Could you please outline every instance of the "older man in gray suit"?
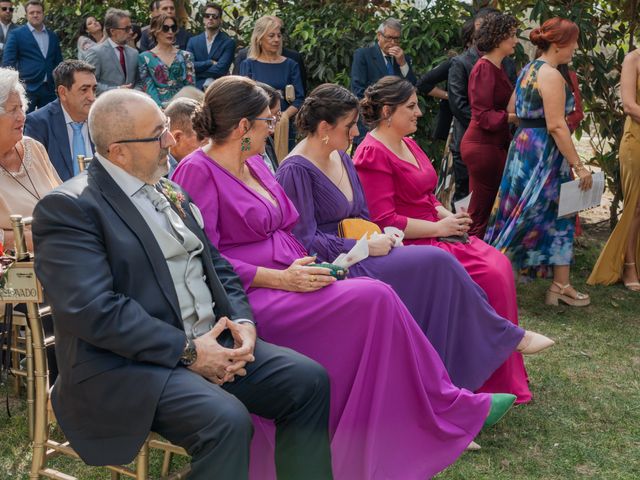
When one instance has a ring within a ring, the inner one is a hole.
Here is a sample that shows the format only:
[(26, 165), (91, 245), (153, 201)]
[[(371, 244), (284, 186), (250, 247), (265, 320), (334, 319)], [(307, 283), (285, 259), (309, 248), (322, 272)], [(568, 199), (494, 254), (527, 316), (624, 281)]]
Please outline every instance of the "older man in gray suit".
[(97, 91), (98, 95), (113, 88), (133, 88), (138, 81), (138, 54), (137, 50), (127, 45), (132, 29), (131, 19), (128, 11), (116, 9), (109, 9), (105, 15), (104, 27), (108, 37), (107, 41), (93, 47), (87, 52), (86, 61), (96, 67)]

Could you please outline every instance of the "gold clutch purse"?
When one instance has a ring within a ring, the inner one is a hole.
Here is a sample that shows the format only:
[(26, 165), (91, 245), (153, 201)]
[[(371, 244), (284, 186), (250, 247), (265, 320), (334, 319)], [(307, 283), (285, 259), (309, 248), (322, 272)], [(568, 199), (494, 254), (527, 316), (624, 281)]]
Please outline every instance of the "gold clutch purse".
[(365, 233), (369, 239), (373, 233), (382, 234), (381, 229), (375, 223), (359, 218), (347, 218), (338, 223), (338, 236), (351, 239), (359, 240)]

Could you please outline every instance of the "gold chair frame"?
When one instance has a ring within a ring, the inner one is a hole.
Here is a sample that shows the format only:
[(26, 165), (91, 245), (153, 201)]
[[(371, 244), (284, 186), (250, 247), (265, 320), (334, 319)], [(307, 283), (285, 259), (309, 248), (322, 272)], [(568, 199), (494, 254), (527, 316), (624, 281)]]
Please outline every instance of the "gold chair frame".
[[(47, 466), (48, 460), (56, 455), (64, 455), (78, 459), (80, 458), (67, 441), (59, 442), (49, 438), (50, 425), (56, 420), (50, 405), (46, 346), (55, 342), (53, 337), (45, 338), (42, 323), (42, 310), (38, 307), (42, 300), (42, 289), (35, 275), (32, 261), (24, 262), (29, 256), (24, 239), (24, 226), (32, 220), (14, 214), (11, 218), (16, 248), (16, 256), (21, 268), (29, 271), (39, 296), (29, 302), (19, 301), (27, 304), (27, 321), (26, 336), (30, 341), (32, 355), (31, 361), (27, 361), (27, 393), (33, 413), (29, 420), (32, 434), (32, 461), (29, 480), (39, 480), (44, 477), (54, 480), (78, 480), (72, 476)], [(123, 476), (140, 480), (149, 480), (149, 453), (151, 448), (162, 450), (164, 454), (160, 480), (184, 480), (189, 472), (189, 465), (178, 471), (170, 474), (171, 461), (174, 454), (189, 456), (184, 449), (164, 440), (152, 431), (135, 459), (135, 469), (124, 466), (109, 466), (103, 467), (110, 471), (112, 480), (118, 480)], [(29, 398), (29, 391), (33, 393)], [(30, 383), (33, 388), (29, 390)]]

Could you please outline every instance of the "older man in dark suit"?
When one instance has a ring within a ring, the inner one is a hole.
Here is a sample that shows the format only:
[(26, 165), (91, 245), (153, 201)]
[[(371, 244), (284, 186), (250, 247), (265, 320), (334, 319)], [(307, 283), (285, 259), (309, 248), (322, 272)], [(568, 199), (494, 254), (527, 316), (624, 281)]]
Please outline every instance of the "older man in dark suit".
[(60, 374), (51, 394), (55, 415), (70, 443), (87, 463), (98, 465), (127, 463), (134, 457), (151, 429), (192, 454), (190, 479), (241, 479), (247, 479), (252, 425), (249, 412), (274, 420), (277, 427), (276, 461), (279, 479), (331, 479), (331, 469), (328, 436), (329, 392), (328, 377), (322, 366), (292, 351), (257, 340), (250, 307), (237, 274), (204, 235), (201, 213), (179, 186), (161, 178), (167, 171), (167, 152), (174, 142), (164, 113), (144, 94), (126, 89), (109, 91), (97, 99), (89, 114), (89, 127), (98, 152), (88, 169), (41, 199), (34, 212), (33, 232), (36, 251), (36, 270), (52, 307)]
[(44, 26), (44, 6), (40, 1), (31, 0), (26, 3), (27, 24), (16, 29), (9, 35), (4, 48), (2, 63), (4, 67), (12, 67), (19, 71), (21, 80), (25, 83), (29, 105), (28, 111), (43, 107), (56, 99), (52, 70), (63, 60), (60, 45), (57, 35)]
[(388, 75), (395, 75), (406, 79), (412, 83), (416, 84), (416, 77), (412, 69), (410, 57), (406, 55), (400, 45), (402, 26), (398, 20), (389, 18), (380, 25), (377, 32), (377, 41), (370, 46), (357, 49), (354, 54), (351, 71), (351, 89), (358, 98), (362, 98), (367, 87), (375, 83), (381, 78)]
[(187, 50), (193, 54), (196, 77), (196, 86), (203, 90), (216, 79), (228, 74), (234, 57), (236, 42), (221, 30), (223, 10), (220, 5), (212, 3), (206, 3), (203, 16), (205, 29), (203, 33), (188, 39)]
[(57, 66), (53, 73), (58, 99), (44, 107), (28, 114), (26, 118), (24, 130), (25, 135), (34, 138), (44, 145), (47, 150), (50, 160), (63, 182), (79, 173), (77, 158), (79, 154), (88, 158), (93, 156), (94, 147), (91, 141), (87, 122), (89, 111), (96, 97), (97, 85), (94, 66), (79, 60), (66, 60)]

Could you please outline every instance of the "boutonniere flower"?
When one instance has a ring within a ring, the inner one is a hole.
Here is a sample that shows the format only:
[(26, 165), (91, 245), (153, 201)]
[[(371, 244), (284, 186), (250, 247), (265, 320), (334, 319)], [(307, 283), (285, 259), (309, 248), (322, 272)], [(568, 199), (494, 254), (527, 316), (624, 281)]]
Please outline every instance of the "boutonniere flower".
[(162, 192), (174, 206), (182, 218), (185, 218), (186, 214), (181, 204), (186, 200), (184, 194), (175, 190), (171, 184), (162, 182)]

